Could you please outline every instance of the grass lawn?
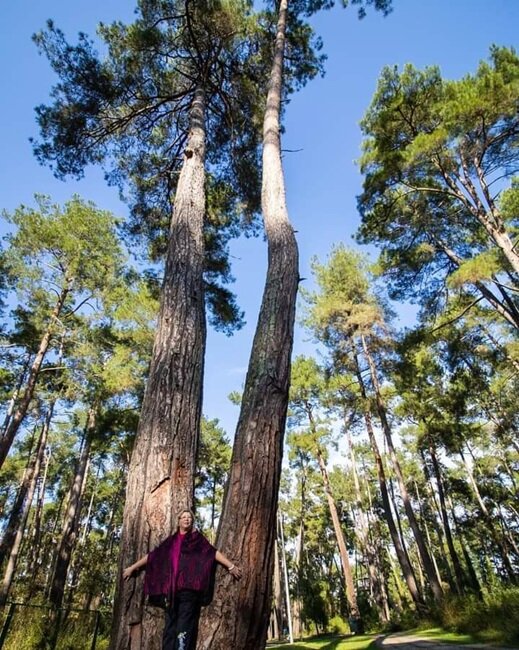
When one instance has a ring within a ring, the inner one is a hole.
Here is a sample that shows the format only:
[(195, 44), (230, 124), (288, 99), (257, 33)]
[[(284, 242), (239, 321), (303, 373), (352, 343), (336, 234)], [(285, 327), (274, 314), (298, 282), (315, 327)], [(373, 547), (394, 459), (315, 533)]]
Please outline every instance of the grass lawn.
[(474, 644), (481, 643), (481, 639), (478, 640), (476, 637), (469, 634), (459, 633), (447, 631), (437, 627), (435, 628), (420, 629), (418, 628), (406, 631), (405, 634), (413, 635), (424, 639), (446, 643), (459, 645)]
[(377, 635), (342, 636), (332, 635), (327, 635), (313, 638), (307, 641), (298, 641), (293, 644), (268, 645), (266, 650), (365, 650), (370, 647)]

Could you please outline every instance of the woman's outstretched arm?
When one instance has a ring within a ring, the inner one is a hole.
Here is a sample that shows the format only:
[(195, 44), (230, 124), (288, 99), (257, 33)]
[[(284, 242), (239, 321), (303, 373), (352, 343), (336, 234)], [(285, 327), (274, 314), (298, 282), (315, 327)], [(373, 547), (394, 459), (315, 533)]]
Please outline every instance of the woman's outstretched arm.
[(148, 554), (142, 557), (133, 564), (126, 568), (123, 572), (123, 577), (125, 581), (130, 578), (134, 572), (136, 572), (147, 564)]
[(241, 578), (242, 574), (241, 569), (229, 560), (224, 554), (217, 550), (215, 557), (216, 561), (226, 568), (231, 575), (237, 580)]

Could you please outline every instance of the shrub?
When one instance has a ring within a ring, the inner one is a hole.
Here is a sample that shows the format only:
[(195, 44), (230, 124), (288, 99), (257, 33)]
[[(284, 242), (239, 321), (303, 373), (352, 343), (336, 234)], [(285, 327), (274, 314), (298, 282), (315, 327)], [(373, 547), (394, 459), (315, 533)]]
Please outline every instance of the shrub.
[(482, 641), (504, 643), (517, 643), (519, 639), (519, 587), (507, 588), (503, 587), (493, 591), (482, 600), (473, 595), (446, 598), (438, 612), (439, 621), (445, 629), (453, 631), (472, 634)]

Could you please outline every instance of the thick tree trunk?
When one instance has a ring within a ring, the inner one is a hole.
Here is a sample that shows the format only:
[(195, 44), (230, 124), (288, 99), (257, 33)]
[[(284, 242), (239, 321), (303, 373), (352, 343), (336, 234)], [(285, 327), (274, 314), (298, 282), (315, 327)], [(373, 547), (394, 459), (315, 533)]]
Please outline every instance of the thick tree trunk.
[(56, 322), (64, 306), (66, 299), (70, 292), (73, 280), (69, 280), (65, 288), (63, 288), (53, 309), (48, 326), (42, 337), (38, 350), (31, 366), (23, 394), (0, 440), (0, 468), (1, 468), (8, 454), (15, 437), (27, 413), (29, 406), (34, 394), (37, 381), (43, 362), (49, 346)]
[(123, 582), (122, 570), (150, 551), (173, 532), (178, 511), (193, 504), (195, 466), (199, 437), (206, 333), (203, 277), (204, 261), (205, 175), (205, 92), (200, 86), (196, 91), (190, 114), (190, 129), (183, 165), (178, 182), (170, 231), (158, 322), (148, 380), (129, 470), (120, 550), (118, 579), (111, 644), (112, 650), (153, 650), (160, 647), (160, 621), (144, 608), (143, 576)]
[(8, 558), (2, 585), (0, 589), (0, 606), (5, 605), (14, 577), (20, 550), (25, 533), (27, 521), (44, 456), (54, 407), (54, 403), (52, 403), (45, 419), (39, 438), (35, 456), (25, 472), (15, 512), (13, 512), (2, 543), (2, 551)]
[(271, 579), (277, 503), (288, 398), (296, 298), (298, 282), (298, 252), (293, 229), (288, 218), (281, 158), (279, 121), (287, 13), (287, 0), (280, 2), (274, 59), (267, 99), (263, 136), (262, 210), (268, 243), (268, 267), (265, 288), (249, 364), (240, 414), (234, 444), (230, 476), (226, 491), (218, 536), (218, 547), (242, 566), (244, 575), (239, 583), (233, 583), (230, 575), (223, 576), (217, 585), (214, 602), (202, 617), (198, 648), (217, 650), (264, 650), (271, 604)]
[[(383, 507), (384, 509), (384, 517), (386, 521), (399, 563), (411, 597), (417, 608), (423, 609), (424, 605), (424, 601), (417, 585), (415, 575), (406, 550), (401, 539), (392, 513), (391, 504), (387, 483), (385, 471), (382, 459), (375, 435), (369, 408), (366, 406), (363, 414), (366, 427), (375, 460)], [(355, 358), (356, 368), (356, 373), (362, 398), (367, 406), (367, 395), (362, 375), (357, 358)]]
[(54, 565), (54, 570), (49, 595), (49, 601), (56, 610), (62, 606), (67, 577), (73, 552), (76, 544), (81, 510), (90, 459), (90, 452), (93, 432), (96, 425), (96, 413), (93, 406), (88, 412), (81, 452), (70, 491), (62, 525), (62, 531)]
[(404, 505), (405, 511), (417, 545), (421, 560), (434, 598), (438, 603), (443, 597), (443, 590), (436, 574), (434, 565), (414, 513), (399, 461), (397, 457), (392, 438), (392, 434), (387, 417), (385, 406), (382, 399), (379, 383), (374, 361), (364, 336), (361, 339), (364, 352), (369, 368), (379, 416), (394, 470), (398, 481), (400, 492)]

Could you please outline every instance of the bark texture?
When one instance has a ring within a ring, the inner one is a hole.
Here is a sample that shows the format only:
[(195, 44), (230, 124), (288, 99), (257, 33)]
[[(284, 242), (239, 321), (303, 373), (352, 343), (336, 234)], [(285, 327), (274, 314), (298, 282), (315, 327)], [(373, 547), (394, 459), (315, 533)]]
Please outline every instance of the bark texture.
[(200, 627), (198, 648), (206, 650), (264, 650), (270, 613), (273, 554), (276, 525), (276, 513), (289, 387), (290, 368), (298, 278), (298, 251), (293, 230), (288, 218), (280, 150), (279, 121), (287, 13), (287, 0), (281, 0), (279, 11), (274, 59), (268, 92), (263, 134), (262, 210), (268, 243), (268, 265), (266, 283), (247, 374), (240, 415), (235, 438), (230, 476), (225, 495), (217, 546), (231, 559), (239, 563), (243, 570), (243, 578), (235, 584), (229, 575), (219, 577), (213, 603), (203, 615)]
[(195, 94), (190, 116), (190, 130), (182, 168), (178, 182), (170, 231), (160, 310), (149, 375), (137, 435), (129, 469), (120, 553), (118, 586), (116, 595), (111, 650), (153, 650), (160, 647), (162, 621), (155, 613), (144, 608), (143, 577), (122, 582), (122, 570), (147, 553), (173, 532), (177, 511), (192, 506), (195, 466), (200, 426), (204, 356), (206, 336), (203, 283), (204, 249), (203, 229), (205, 213), (205, 99), (204, 90), (200, 86)]

